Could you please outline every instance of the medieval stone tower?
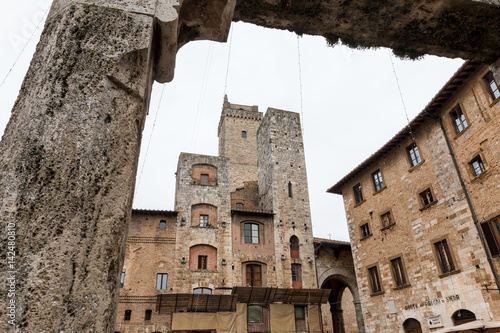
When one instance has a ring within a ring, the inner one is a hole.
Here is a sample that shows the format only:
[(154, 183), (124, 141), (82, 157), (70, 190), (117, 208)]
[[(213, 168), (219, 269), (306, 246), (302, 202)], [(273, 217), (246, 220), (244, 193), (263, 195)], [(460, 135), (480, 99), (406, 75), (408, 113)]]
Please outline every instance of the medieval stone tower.
[[(319, 304), (327, 301), (329, 292), (317, 289), (313, 240), (304, 152), (299, 114), (270, 108), (264, 117), (257, 107), (232, 104), (225, 98), (218, 129), (219, 143), (219, 156), (212, 156), (184, 153), (179, 156), (176, 182), (175, 211), (162, 215), (176, 216), (175, 223), (172, 218), (161, 221), (158, 212), (152, 212), (149, 219), (141, 212), (133, 216), (130, 236), (136, 243), (128, 242), (125, 264), (123, 287), (117, 322), (120, 332), (143, 332), (135, 328), (131, 313), (149, 311), (151, 329), (162, 332), (167, 329), (180, 330), (220, 329), (219, 324), (197, 324), (199, 320), (190, 317), (189, 312), (234, 312), (240, 319), (238, 331), (253, 332), (270, 331), (271, 325), (290, 325), (290, 331), (318, 331), (320, 325)], [(165, 253), (163, 248), (153, 251), (139, 263), (135, 261), (140, 251), (135, 232), (145, 233), (147, 228), (152, 236), (143, 241), (153, 241), (167, 236), (174, 237), (174, 255)], [(149, 305), (133, 307), (130, 303), (134, 299), (156, 303), (154, 317)], [(256, 305), (261, 316), (258, 320), (250, 319)], [(283, 324), (283, 311), (296, 318)], [(124, 312), (128, 320), (121, 320), (120, 311)], [(126, 276), (132, 276), (134, 281), (128, 282)], [(151, 293), (151, 286), (156, 286), (156, 292)], [(140, 222), (141, 228), (133, 227)], [(275, 306), (284, 307), (278, 311)], [(171, 232), (163, 236), (166, 230)]]

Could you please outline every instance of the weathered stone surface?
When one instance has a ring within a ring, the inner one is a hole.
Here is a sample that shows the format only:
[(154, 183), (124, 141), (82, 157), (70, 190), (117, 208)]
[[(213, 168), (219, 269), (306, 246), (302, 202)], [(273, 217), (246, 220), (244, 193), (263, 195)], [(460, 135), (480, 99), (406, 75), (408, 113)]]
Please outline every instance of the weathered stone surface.
[(353, 46), (391, 47), (396, 54), (414, 56), (429, 54), (454, 58), (454, 57), (471, 58), (488, 63), (495, 61), (500, 55), (500, 26), (498, 18), (500, 14), (500, 3), (496, 1), (450, 0), (402, 0), (380, 1), (358, 0), (333, 1), (315, 0), (301, 1), (297, 0), (245, 0), (237, 3), (233, 20), (252, 23), (266, 27), (291, 30), (301, 34), (321, 35), (334, 42), (341, 38), (344, 43)]
[[(16, 325), (7, 324), (5, 314), (0, 317), (0, 331), (53, 332), (112, 332), (117, 298), (117, 277), (121, 267), (134, 185), (141, 133), (152, 80), (148, 75), (150, 38), (153, 27), (152, 17), (92, 6), (76, 4), (65, 8), (49, 19), (0, 145), (1, 221), (3, 226), (10, 222), (16, 224), (16, 257), (13, 269), (6, 267), (6, 259), (0, 262), (1, 281), (6, 281), (7, 271), (16, 270)], [(6, 257), (7, 228), (1, 228), (2, 259)], [(9, 298), (1, 288), (1, 305), (4, 309)]]

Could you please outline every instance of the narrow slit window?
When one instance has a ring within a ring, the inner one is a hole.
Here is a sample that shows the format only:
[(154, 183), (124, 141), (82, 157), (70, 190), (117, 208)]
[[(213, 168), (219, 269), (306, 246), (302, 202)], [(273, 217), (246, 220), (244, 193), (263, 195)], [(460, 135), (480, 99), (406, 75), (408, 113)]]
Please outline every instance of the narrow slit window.
[(438, 261), (440, 269), (442, 274), (449, 273), (455, 271), (455, 266), (446, 240), (442, 240), (435, 243), (434, 244), (437, 254)]
[(353, 187), (353, 189), (354, 195), (356, 204), (357, 204), (361, 203), (364, 199), (362, 193), (362, 188), (360, 182)]
[(120, 288), (123, 288), (124, 286), (125, 272), (123, 272), (121, 273), (120, 284)]
[(207, 269), (207, 265), (208, 257), (207, 255), (199, 255), (198, 258), (198, 269), (202, 270), (206, 270)]
[(371, 286), (372, 293), (377, 293), (382, 291), (378, 270), (377, 266), (373, 266), (368, 269), (370, 284), (370, 288)]
[(288, 185), (288, 194), (289, 198), (292, 198), (293, 197), (292, 184), (289, 180)]

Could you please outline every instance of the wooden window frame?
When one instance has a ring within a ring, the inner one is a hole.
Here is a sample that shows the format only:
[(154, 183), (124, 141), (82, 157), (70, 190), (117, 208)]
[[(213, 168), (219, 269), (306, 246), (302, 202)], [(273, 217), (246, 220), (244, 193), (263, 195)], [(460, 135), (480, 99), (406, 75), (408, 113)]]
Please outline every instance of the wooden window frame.
[[(467, 163), (467, 167), (470, 177), (474, 180), (478, 178), (480, 178), (489, 173), (489, 169), (488, 164), (483, 155), (482, 152), (478, 151), (471, 155), (468, 162)], [(476, 173), (476, 169), (473, 164), (478, 160), (480, 161), (479, 168), (481, 172), (478, 174)]]
[(408, 275), (406, 271), (404, 260), (402, 255), (400, 255), (389, 258), (389, 262), (393, 279), (395, 286), (394, 290), (402, 289), (410, 286), (408, 279)]
[[(482, 79), (486, 85), (488, 92), (490, 95), (493, 101), (494, 102), (499, 99), (500, 99), (500, 88), (497, 83), (491, 71), (490, 71), (484, 75)], [(494, 83), (496, 90), (492, 87), (491, 83)], [(499, 95), (495, 97), (495, 93)]]
[(244, 206), (244, 204), (242, 203), (236, 203), (236, 210), (243, 210)]
[[(365, 239), (373, 235), (373, 234), (370, 227), (369, 222), (366, 222), (360, 225), (361, 240)], [(366, 225), (366, 228), (365, 228), (368, 233), (366, 233), (363, 227), (365, 227)]]
[(416, 142), (412, 142), (409, 146), (406, 147), (406, 152), (410, 167), (410, 169), (412, 169), (423, 163), (423, 160), (420, 151), (417, 146)]
[[(261, 226), (259, 224), (251, 222), (247, 222), (245, 223), (244, 224), (244, 234), (243, 232), (244, 240), (245, 244), (260, 244), (260, 230)], [(250, 238), (250, 242), (247, 242), (247, 238), (248, 236)], [(253, 226), (254, 226), (258, 227), (257, 228), (256, 232), (253, 227)], [(247, 231), (251, 232), (250, 233), (247, 237), (247, 235)], [(247, 225), (250, 226), (250, 229), (247, 229)], [(256, 238), (257, 242), (253, 242)]]
[(167, 290), (168, 278), (168, 273), (157, 273), (156, 282), (156, 290)]
[(200, 174), (200, 184), (203, 185), (208, 185), (209, 183), (209, 174)]
[[(419, 191), (418, 194), (418, 198), (420, 205), (420, 211), (422, 211), (432, 206), (438, 202), (438, 201), (432, 187), (431, 186), (427, 186)], [(429, 201), (429, 195), (431, 200), (433, 201)]]
[[(396, 223), (394, 219), (394, 217), (392, 213), (392, 210), (388, 209), (389, 210), (384, 211), (380, 214), (381, 230), (386, 230), (394, 226)], [(385, 220), (384, 217), (387, 216), (388, 218), (388, 223), (385, 223), (384, 220)]]
[[(455, 259), (453, 251), (453, 247), (449, 245), (448, 238), (444, 237), (432, 241), (432, 247), (440, 277), (444, 277), (460, 272), (458, 267), (458, 263)], [(442, 245), (442, 249), (438, 248)]]
[(481, 223), (481, 228), (487, 245), (489, 250), (492, 257), (500, 257), (500, 215), (497, 216), (487, 221)]
[(384, 293), (384, 292), (381, 281), (380, 271), (378, 267), (378, 264), (375, 264), (368, 267), (367, 268), (367, 276), (369, 283), (371, 294), (371, 296), (374, 296), (379, 295)]
[(292, 285), (293, 288), (302, 288), (303, 279), (302, 276), (302, 265), (297, 263), (292, 263), (291, 265)]
[(204, 228), (209, 226), (209, 215), (205, 214), (200, 214), (199, 217), (199, 227), (203, 227)]
[(263, 268), (261, 264), (251, 263), (250, 264), (246, 264), (245, 270), (246, 276), (246, 284), (250, 286), (254, 286), (259, 287), (263, 285)]
[(373, 184), (375, 193), (373, 194), (376, 194), (380, 192), (386, 188), (386, 186), (383, 180), (383, 176), (380, 168), (375, 171), (371, 173), (372, 182)]
[(356, 206), (359, 205), (365, 201), (362, 191), (362, 187), (360, 183), (357, 183), (357, 184), (353, 186), (353, 192), (355, 200), (355, 204)]
[[(449, 113), (453, 128), (454, 128), (456, 135), (458, 135), (464, 132), (470, 125), (469, 121), (460, 104), (457, 104)], [(462, 127), (462, 129), (459, 128)], [(456, 123), (458, 122), (459, 124)]]
[(297, 236), (294, 235), (290, 237), (290, 254), (291, 258), (293, 258), (298, 259), (300, 256), (300, 247), (299, 240)]
[(208, 255), (198, 255), (198, 262), (197, 269), (200, 270), (207, 270), (208, 264)]

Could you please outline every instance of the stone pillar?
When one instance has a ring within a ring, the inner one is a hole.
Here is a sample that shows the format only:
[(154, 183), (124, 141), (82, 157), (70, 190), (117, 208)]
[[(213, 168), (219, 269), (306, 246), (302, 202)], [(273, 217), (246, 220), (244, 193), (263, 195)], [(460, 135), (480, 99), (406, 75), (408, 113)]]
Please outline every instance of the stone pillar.
[(80, 4), (72, 4), (52, 11), (13, 110), (0, 147), (1, 258), (0, 262), (1, 282), (12, 276), (15, 280), (15, 295), (10, 295), (2, 282), (0, 302), (3, 310), (12, 302), (15, 306), (13, 321), (3, 311), (0, 320), (0, 332), (113, 332), (119, 273), (122, 266), (127, 227), (129, 221), (141, 135), (152, 83), (151, 49), (153, 34), (153, 17), (103, 7)]
[(353, 304), (354, 302), (356, 316), (358, 331), (360, 333), (365, 333), (365, 328), (362, 310), (361, 303), (359, 300), (360, 299), (354, 299)]
[(122, 268), (126, 233), (130, 218), (133, 192), (142, 131), (148, 106), (153, 79), (164, 83), (172, 79), (176, 53), (180, 45), (195, 39), (226, 40), (236, 0), (183, 0), (181, 5), (174, 0), (54, 0), (45, 28), (0, 145), (0, 238), (1, 242), (0, 277), (2, 282), (0, 292), (0, 332), (113, 332), (118, 292), (119, 274)]
[(332, 317), (334, 333), (345, 333), (345, 327), (343, 317), (343, 310), (338, 309), (336, 305), (332, 305), (331, 308)]

